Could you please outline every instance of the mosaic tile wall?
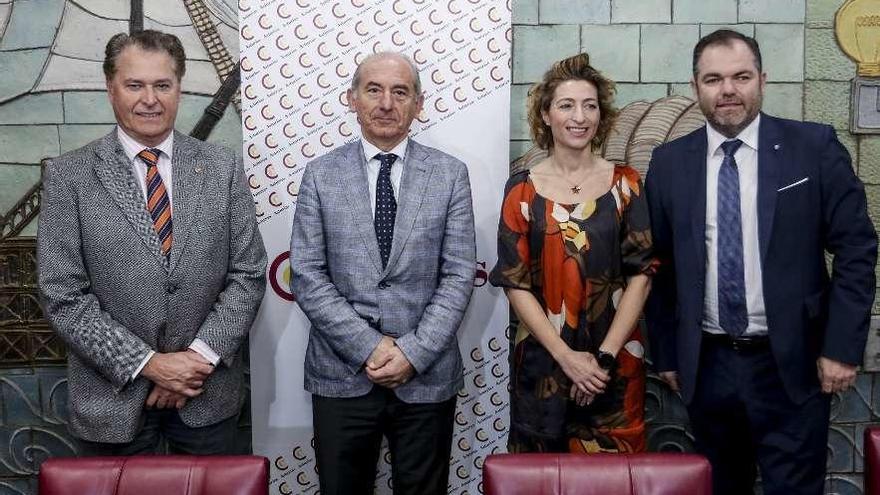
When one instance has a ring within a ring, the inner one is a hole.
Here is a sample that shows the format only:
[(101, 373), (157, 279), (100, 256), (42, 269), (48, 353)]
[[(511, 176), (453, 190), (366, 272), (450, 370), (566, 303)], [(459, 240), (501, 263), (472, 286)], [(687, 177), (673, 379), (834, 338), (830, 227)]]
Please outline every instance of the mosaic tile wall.
[[(525, 92), (553, 60), (585, 50), (590, 53), (594, 64), (618, 82), (618, 105), (670, 95), (689, 95), (690, 50), (700, 36), (720, 26), (729, 26), (755, 36), (761, 42), (769, 80), (764, 109), (776, 115), (833, 123), (852, 155), (859, 174), (867, 186), (872, 218), (880, 218), (880, 137), (854, 137), (848, 133), (849, 81), (855, 74), (854, 64), (839, 51), (833, 37), (832, 18), (844, 0), (514, 0), (514, 46), (511, 136), (511, 158), (518, 157), (530, 147), (524, 116)], [(104, 42), (114, 33), (128, 29), (129, 2), (121, 0), (0, 0), (0, 191), (0, 214), (7, 211), (39, 180), (39, 160), (75, 148), (108, 132), (114, 123), (99, 68)], [(36, 494), (36, 476), (40, 462), (50, 456), (73, 454), (74, 446), (63, 425), (66, 408), (66, 379), (63, 364), (0, 368), (0, 494)], [(880, 384), (876, 373), (863, 373), (852, 391), (834, 398), (829, 446), (827, 494), (862, 494), (862, 430), (880, 417)], [(146, 0), (144, 25), (174, 32), (183, 39), (189, 57), (178, 129), (189, 132), (221, 82), (181, 0)], [(651, 378), (647, 398), (650, 446), (654, 450), (691, 450), (686, 413), (677, 397)], [(187, 1), (205, 5), (226, 48), (237, 58), (236, 0)], [(230, 108), (209, 139), (240, 150), (241, 136), (238, 115)], [(0, 307), (8, 307), (13, 293), (26, 300), (33, 291), (33, 282), (0, 272)], [(22, 341), (7, 330), (21, 324), (22, 315), (0, 310), (0, 359)], [(872, 369), (880, 370), (880, 340), (873, 334), (865, 363)], [(49, 362), (57, 348), (43, 336), (26, 345), (41, 347)], [(241, 419), (240, 449), (249, 449), (249, 416)], [(35, 222), (29, 223), (20, 236), (35, 235)], [(880, 315), (880, 302), (873, 313)]]

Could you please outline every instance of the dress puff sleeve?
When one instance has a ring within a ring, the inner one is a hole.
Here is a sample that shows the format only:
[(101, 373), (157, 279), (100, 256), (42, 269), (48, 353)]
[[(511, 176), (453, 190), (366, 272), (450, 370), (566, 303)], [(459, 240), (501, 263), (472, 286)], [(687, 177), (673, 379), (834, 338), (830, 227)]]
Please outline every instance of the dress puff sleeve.
[(513, 175), (507, 180), (501, 211), (498, 232), (498, 258), (497, 263), (490, 273), (489, 280), (493, 286), (529, 290), (532, 286), (530, 269), (530, 249), (528, 239), (531, 220), (531, 209), (535, 194), (534, 188), (528, 180), (528, 172), (524, 171)]
[(637, 170), (629, 166), (622, 166), (617, 168), (619, 177), (614, 186), (614, 193), (620, 214), (621, 228), (620, 232), (622, 267), (622, 274), (627, 277), (642, 274), (652, 276), (656, 273), (659, 263), (653, 252), (649, 210), (642, 182)]

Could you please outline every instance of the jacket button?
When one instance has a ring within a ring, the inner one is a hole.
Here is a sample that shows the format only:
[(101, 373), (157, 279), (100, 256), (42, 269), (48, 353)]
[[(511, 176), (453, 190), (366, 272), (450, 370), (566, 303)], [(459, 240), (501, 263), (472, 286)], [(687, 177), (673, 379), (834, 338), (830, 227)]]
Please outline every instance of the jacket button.
[(179, 287), (178, 284), (174, 283), (169, 283), (167, 287), (167, 291), (169, 294), (173, 294), (177, 291)]
[(379, 288), (383, 290), (389, 287), (389, 285), (387, 282), (383, 281), (381, 281), (378, 285)]

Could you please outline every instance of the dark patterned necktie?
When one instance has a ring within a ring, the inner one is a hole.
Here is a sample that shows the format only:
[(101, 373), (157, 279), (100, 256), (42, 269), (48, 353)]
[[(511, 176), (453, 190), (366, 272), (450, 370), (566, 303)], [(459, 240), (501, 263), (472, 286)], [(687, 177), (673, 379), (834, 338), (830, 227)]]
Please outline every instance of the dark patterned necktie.
[(719, 322), (722, 329), (734, 337), (740, 337), (748, 326), (743, 255), (742, 226), (740, 204), (740, 191), (737, 165), (734, 154), (743, 142), (737, 139), (724, 142), (721, 146), (724, 152), (724, 157), (719, 171), (717, 195), (718, 257), (717, 273), (718, 277), (718, 300)]
[(162, 253), (167, 256), (170, 252), (173, 240), (171, 210), (170, 200), (157, 167), (158, 161), (161, 151), (157, 149), (143, 149), (137, 156), (143, 160), (147, 166), (146, 178), (147, 194), (147, 206), (153, 221), (154, 228), (161, 242)]
[(374, 225), (383, 267), (387, 265), (392, 243), (397, 206), (390, 177), (391, 167), (398, 156), (392, 153), (380, 153), (375, 156), (381, 163), (376, 185), (376, 197), (375, 202)]

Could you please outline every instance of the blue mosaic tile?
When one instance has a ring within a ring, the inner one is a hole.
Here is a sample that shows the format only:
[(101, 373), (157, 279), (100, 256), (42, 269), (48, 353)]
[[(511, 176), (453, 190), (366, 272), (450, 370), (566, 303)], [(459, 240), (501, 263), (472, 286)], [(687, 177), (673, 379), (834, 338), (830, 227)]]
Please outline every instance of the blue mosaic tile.
[(854, 427), (835, 425), (830, 428), (828, 440), (828, 450), (827, 471), (834, 473), (848, 473), (853, 471), (854, 467), (855, 448)]
[(63, 122), (63, 113), (61, 93), (43, 93), (41, 94), (30, 94), (5, 103), (0, 104), (0, 124), (14, 124), (18, 125), (29, 124), (55, 124)]
[(872, 417), (871, 403), (872, 397), (872, 376), (864, 374), (857, 375), (855, 386), (842, 394), (836, 394), (832, 400), (831, 421), (837, 423), (849, 423), (870, 421)]
[(37, 377), (33, 375), (10, 375), (0, 377), (0, 390), (5, 424), (11, 426), (21, 426), (42, 423), (40, 415), (39, 384)]
[(25, 453), (28, 446), (32, 445), (33, 439), (31, 428), (27, 426), (0, 426), (0, 446), (4, 446), (0, 450), (0, 478), (9, 477), (18, 477), (27, 476), (35, 472), (34, 466)]
[(11, 52), (0, 52), (0, 71), (3, 75), (3, 82), (0, 86), (0, 101), (26, 93), (35, 85), (48, 55), (48, 49), (34, 49)]
[(38, 368), (37, 373), (39, 377), (40, 389), (41, 410), (43, 419), (47, 424), (54, 424), (61, 425), (66, 424), (67, 420), (68, 402), (68, 393), (66, 368)]
[(0, 495), (31, 495), (37, 493), (37, 484), (35, 478), (25, 478), (23, 479), (0, 480)]
[(34, 427), (31, 433), (32, 437), (31, 452), (31, 461), (35, 467), (35, 473), (43, 461), (51, 457), (69, 457), (77, 455), (77, 441), (71, 434), (64, 425), (60, 426), (38, 426)]
[(859, 473), (863, 472), (864, 468), (864, 432), (869, 426), (875, 426), (870, 423), (855, 424), (854, 434), (855, 456), (854, 472)]
[(870, 375), (874, 381), (874, 385), (872, 389), (871, 399), (872, 421), (876, 421), (880, 420), (880, 373), (871, 373)]
[(64, 113), (65, 123), (72, 124), (103, 124), (116, 122), (106, 91), (68, 91), (64, 93)]
[(0, 127), (0, 155), (6, 163), (37, 164), (46, 157), (53, 157), (59, 155), (58, 127), (54, 125), (39, 125), (17, 126), (4, 125)]
[(515, 24), (538, 24), (539, 14), (538, 0), (512, 0), (512, 22)]
[(15, 2), (10, 19), (0, 43), (0, 50), (13, 50), (48, 47), (52, 45), (58, 25), (59, 25), (65, 2), (61, 0), (30, 0)]
[(526, 140), (518, 140), (514, 141), (511, 141), (509, 147), (509, 161), (512, 162), (521, 157), (532, 148), (534, 144), (530, 141)]
[(12, 208), (40, 179), (40, 167), (33, 165), (5, 165), (0, 167), (0, 212), (5, 212)]
[(611, 8), (609, 0), (541, 0), (539, 7), (539, 19), (542, 24), (609, 24), (611, 17)]
[(863, 491), (863, 480), (861, 475), (831, 475), (826, 479), (825, 494), (830, 495), (862, 495)]
[(694, 439), (687, 426), (682, 424), (649, 424), (647, 427), (647, 450), (653, 452), (694, 452)]
[(530, 140), (530, 134), (526, 107), (527, 95), (531, 85), (525, 84), (511, 85), (510, 120), (510, 138), (516, 140)]
[(646, 387), (646, 409), (645, 416), (646, 422), (669, 423), (685, 424), (689, 423), (689, 417), (685, 406), (680, 396), (669, 388), (664, 382), (654, 375), (649, 375)]

